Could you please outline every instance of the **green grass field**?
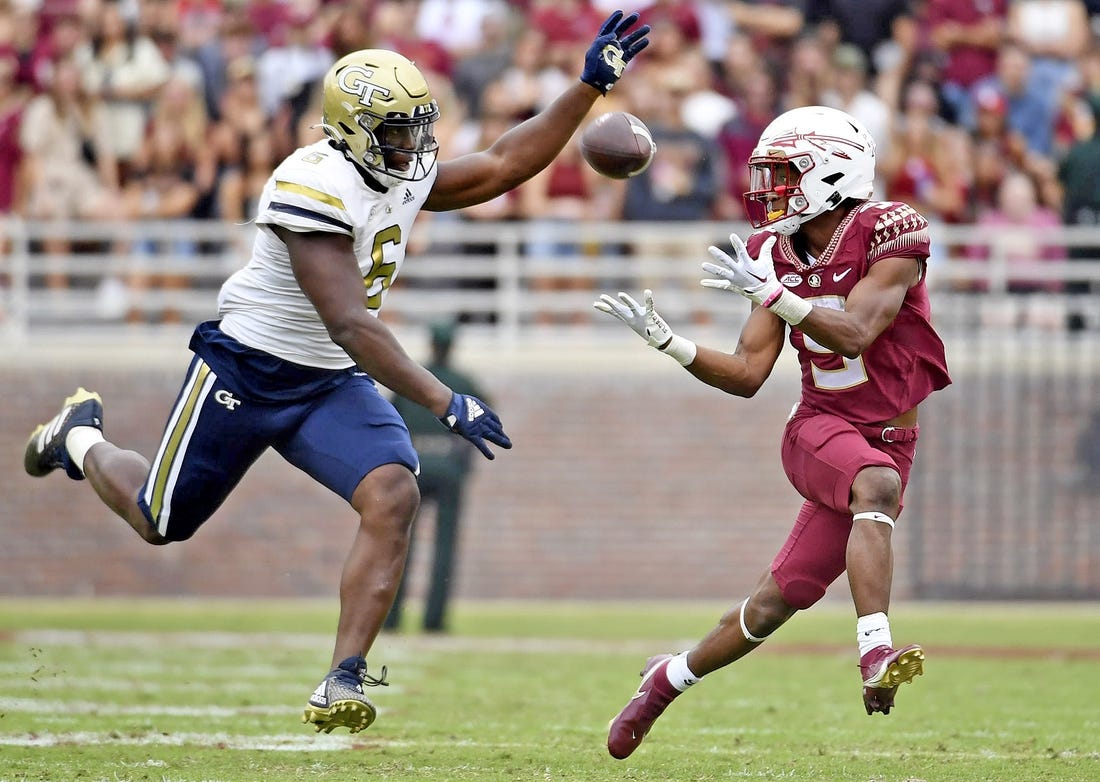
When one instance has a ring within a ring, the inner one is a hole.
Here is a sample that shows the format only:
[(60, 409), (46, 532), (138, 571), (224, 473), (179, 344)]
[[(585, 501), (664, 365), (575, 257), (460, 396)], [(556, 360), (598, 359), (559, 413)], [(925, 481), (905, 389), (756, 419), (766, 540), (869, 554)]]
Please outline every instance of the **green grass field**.
[(143, 602), (96, 600), (0, 600), (0, 781), (280, 782), (284, 780), (430, 780), (557, 781), (786, 779), (876, 782), (1100, 781), (1100, 606), (897, 605), (892, 613), (895, 641), (920, 640), (928, 652), (925, 675), (900, 690), (894, 713), (867, 717), (861, 705), (850, 608), (825, 604), (797, 617), (754, 655), (710, 677), (673, 704), (638, 751), (627, 762), (610, 759), (604, 746), (607, 722), (633, 692), (641, 664), (650, 653), (681, 649), (711, 628), (724, 606), (665, 604), (459, 604), (447, 636), (424, 636), (415, 631), (381, 636), (368, 662), (388, 665), (392, 686), (371, 691), (381, 711), (377, 723), (362, 734), (316, 734), (298, 721), (303, 703), (327, 667), (336, 612), (333, 602)]

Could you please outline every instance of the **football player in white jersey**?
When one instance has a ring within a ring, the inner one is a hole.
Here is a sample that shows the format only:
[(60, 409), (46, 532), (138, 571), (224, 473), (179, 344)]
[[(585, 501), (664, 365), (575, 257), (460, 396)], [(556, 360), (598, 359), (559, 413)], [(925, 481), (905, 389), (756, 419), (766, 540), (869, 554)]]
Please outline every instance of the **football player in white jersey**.
[(354, 733), (371, 725), (377, 713), (363, 686), (384, 684), (385, 674), (368, 676), (365, 659), (387, 615), (404, 570), (411, 525), (420, 500), (415, 473), (419, 463), (405, 424), (375, 383), (431, 410), (442, 424), (494, 459), (490, 446), (512, 447), (497, 415), (481, 399), (454, 392), (409, 357), (377, 315), (402, 264), (413, 220), (420, 210), (446, 211), (486, 202), (516, 187), (552, 163), (597, 100), (621, 78), (629, 61), (648, 45), (648, 25), (635, 26), (639, 15), (616, 11), (605, 21), (585, 56), (581, 77), (542, 112), (508, 131), (486, 150), (438, 163), (433, 127), (440, 114), (426, 81), (414, 64), (394, 51), (358, 50), (336, 61), (324, 79), (322, 127), (327, 139), (295, 151), (275, 169), (258, 204), (257, 234), (250, 262), (225, 283), (219, 295), (219, 319), (198, 325), (189, 345), (195, 355), (153, 461), (103, 439), (100, 395), (82, 388), (65, 400), (60, 413), (32, 433), (25, 451), (25, 471), (39, 477), (60, 468), (77, 481), (86, 477), (100, 498), (151, 545), (187, 540), (216, 510), (254, 461), (269, 447), (345, 499), (360, 517), (341, 575), (340, 614), (330, 670), (309, 699), (302, 718), (320, 732), (344, 726)]

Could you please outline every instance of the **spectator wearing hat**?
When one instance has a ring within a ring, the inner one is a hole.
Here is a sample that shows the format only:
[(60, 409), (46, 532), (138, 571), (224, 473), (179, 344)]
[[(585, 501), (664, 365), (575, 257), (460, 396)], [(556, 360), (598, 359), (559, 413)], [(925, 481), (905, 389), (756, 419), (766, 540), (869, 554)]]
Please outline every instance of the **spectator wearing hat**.
[[(834, 76), (833, 87), (823, 94), (823, 104), (846, 112), (862, 122), (876, 143), (876, 155), (880, 159), (887, 154), (892, 127), (892, 113), (888, 105), (877, 95), (867, 87), (868, 61), (863, 51), (855, 44), (840, 44), (834, 51), (832, 58)], [(884, 192), (882, 182), (876, 182), (876, 197), (881, 197)]]
[[(972, 129), (976, 123), (977, 104), (979, 99), (995, 109), (1004, 111), (1008, 127), (1024, 136), (1029, 152), (1049, 157), (1053, 150), (1054, 129), (1061, 105), (1062, 87), (1054, 88), (1033, 71), (1030, 54), (1016, 42), (1007, 42), (1000, 49), (994, 74), (977, 82), (972, 89), (972, 111), (963, 117), (963, 124)], [(997, 93), (1004, 102), (1002, 107), (997, 101)]]
[(943, 82), (942, 93), (952, 112), (951, 119), (956, 121), (971, 114), (972, 87), (981, 80), (993, 74), (996, 68), (998, 50), (1004, 40), (1009, 0), (928, 0), (923, 19), (930, 36), (931, 49), (943, 57), (942, 78)]
[(1034, 185), (1039, 203), (1044, 207), (1057, 210), (1060, 206), (1061, 198), (1054, 158), (1031, 149), (1024, 134), (1010, 124), (1009, 101), (999, 89), (991, 85), (982, 85), (975, 90), (975, 121), (971, 134), (974, 144), (972, 163), (975, 173), (975, 183), (972, 200), (973, 213), (978, 216), (986, 209), (997, 208), (1000, 201), (998, 193), (1007, 174), (1014, 170), (1026, 173)]
[(1021, 133), (1011, 127), (1008, 122), (1008, 101), (1000, 90), (996, 86), (990, 84), (979, 87), (974, 93), (974, 118), (971, 131), (977, 145), (990, 146), (1010, 167), (1025, 168), (1028, 154), (1027, 142)]
[(891, 40), (893, 26), (897, 19), (909, 13), (912, 3), (907, 0), (826, 0), (809, 4), (807, 21), (811, 24), (832, 24), (836, 26), (839, 40), (857, 47), (871, 65), (870, 72), (877, 71), (876, 55), (880, 47)]

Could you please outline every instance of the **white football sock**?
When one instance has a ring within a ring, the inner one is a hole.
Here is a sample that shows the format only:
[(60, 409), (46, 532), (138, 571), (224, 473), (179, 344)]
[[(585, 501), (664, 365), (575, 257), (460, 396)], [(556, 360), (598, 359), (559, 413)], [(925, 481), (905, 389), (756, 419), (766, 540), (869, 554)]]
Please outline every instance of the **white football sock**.
[(885, 613), (880, 612), (859, 617), (857, 621), (857, 640), (861, 657), (872, 649), (883, 645), (892, 647), (892, 640), (888, 617)]
[(666, 675), (671, 685), (677, 690), (682, 692), (699, 681), (699, 677), (695, 676), (690, 670), (687, 663), (688, 652), (683, 652), (674, 656), (668, 663), (666, 669)]
[(75, 426), (66, 434), (65, 447), (74, 465), (84, 474), (84, 462), (91, 447), (100, 442), (104, 442), (105, 438), (100, 430), (91, 426)]

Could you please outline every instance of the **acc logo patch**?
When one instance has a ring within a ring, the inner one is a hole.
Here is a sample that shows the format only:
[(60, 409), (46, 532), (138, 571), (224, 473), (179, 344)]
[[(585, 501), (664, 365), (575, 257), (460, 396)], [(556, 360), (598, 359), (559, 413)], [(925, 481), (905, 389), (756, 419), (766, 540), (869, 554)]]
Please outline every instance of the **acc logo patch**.
[(785, 287), (795, 287), (803, 283), (803, 279), (799, 274), (793, 273), (787, 273), (779, 280)]

